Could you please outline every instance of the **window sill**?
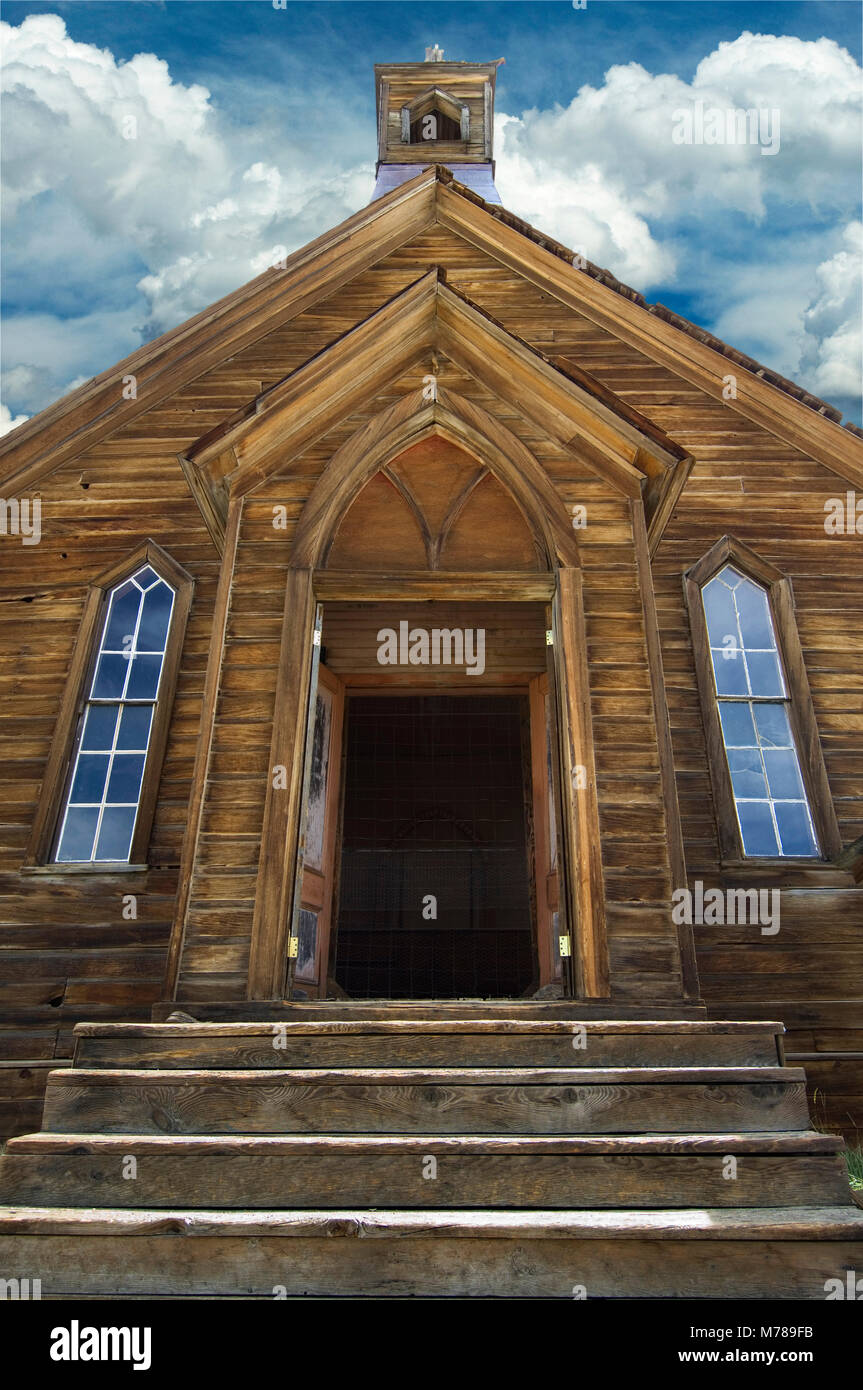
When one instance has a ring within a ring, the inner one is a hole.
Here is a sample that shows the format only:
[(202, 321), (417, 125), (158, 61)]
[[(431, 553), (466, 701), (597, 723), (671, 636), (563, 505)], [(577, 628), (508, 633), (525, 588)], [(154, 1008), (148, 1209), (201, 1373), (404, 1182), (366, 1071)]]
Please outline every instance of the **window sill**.
[(767, 856), (761, 857), (748, 856), (737, 858), (722, 858), (719, 867), (733, 869), (755, 868), (760, 870), (766, 867), (781, 867), (831, 869), (838, 867), (831, 861), (820, 857), (810, 856), (793, 857), (789, 856)]
[(149, 864), (131, 864), (124, 862), (114, 862), (105, 861), (97, 863), (55, 863), (44, 865), (22, 865), (19, 873), (28, 876), (51, 876), (91, 874), (111, 875), (149, 872)]
[(828, 859), (808, 857), (795, 858), (787, 857), (768, 857), (764, 858), (721, 858), (719, 865), (720, 874), (743, 879), (778, 881), (786, 874), (791, 883), (787, 886), (794, 886), (795, 882), (804, 887), (806, 878), (811, 883), (816, 876), (819, 881), (829, 881), (833, 879), (848, 881), (854, 879), (849, 870)]

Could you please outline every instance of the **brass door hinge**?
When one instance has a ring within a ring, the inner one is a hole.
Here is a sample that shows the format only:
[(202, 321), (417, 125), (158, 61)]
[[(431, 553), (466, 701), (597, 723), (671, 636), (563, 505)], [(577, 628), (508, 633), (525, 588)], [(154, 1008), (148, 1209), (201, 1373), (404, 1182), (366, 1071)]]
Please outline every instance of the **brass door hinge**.
[(545, 635), (546, 645), (551, 648), (554, 644), (553, 635), (553, 629), (547, 629)]
[(288, 945), (288, 959), (294, 959), (298, 957), (298, 939), (295, 935), (289, 938)]
[(571, 946), (571, 939), (568, 934), (559, 936), (559, 953), (562, 958), (566, 958), (571, 957), (572, 953)]

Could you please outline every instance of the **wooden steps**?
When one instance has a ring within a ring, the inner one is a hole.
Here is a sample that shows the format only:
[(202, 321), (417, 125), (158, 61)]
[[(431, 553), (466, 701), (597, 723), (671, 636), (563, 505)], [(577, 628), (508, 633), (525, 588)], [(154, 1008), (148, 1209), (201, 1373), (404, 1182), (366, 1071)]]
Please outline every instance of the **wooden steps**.
[(205, 1298), (346, 1297), (543, 1297), (824, 1299), (826, 1281), (860, 1265), (863, 1211), (851, 1216), (846, 1208), (803, 1208), (769, 1211), (595, 1212), (379, 1211), (344, 1209), (321, 1212), (141, 1212), (118, 1208), (102, 1211), (20, 1208), (0, 1220), (0, 1263), (10, 1278), (41, 1271), (43, 1299), (102, 1296)]
[(42, 1125), (51, 1132), (93, 1130), (103, 1133), (416, 1133), (564, 1133), (697, 1132), (712, 1130), (801, 1129), (808, 1120), (804, 1071), (794, 1068), (562, 1068), (414, 1069), (190, 1070), (67, 1070), (49, 1075)]
[[(461, 1135), (326, 1135), (249, 1137), (40, 1135), (11, 1141), (3, 1172), (4, 1200), (17, 1205), (73, 1205), (84, 1191), (90, 1207), (301, 1209), (357, 1206), (584, 1209), (629, 1206), (635, 1208), (836, 1206), (847, 1199), (847, 1176), (834, 1139), (806, 1133), (699, 1136), (655, 1135), (565, 1137)], [(139, 1164), (134, 1182), (123, 1177), (124, 1160), (131, 1152)], [(733, 1181), (729, 1172), (728, 1157), (734, 1157)]]
[(676, 1023), (604, 1022), (553, 1019), (458, 1017), (439, 1019), (357, 1019), (352, 1016), (337, 1022), (305, 1019), (301, 1022), (184, 1024), (82, 1024), (76, 1029), (75, 1066), (85, 1068), (151, 1067), (184, 1069), (200, 1065), (217, 1068), (378, 1067), (580, 1067), (774, 1065), (782, 1061), (774, 1023), (741, 1026), (720, 1022), (703, 1023), (691, 1029)]
[(824, 1281), (863, 1266), (863, 1212), (853, 1206), (837, 1139), (809, 1131), (803, 1071), (782, 1065), (781, 1024), (692, 1020), (584, 1020), (556, 1015), (468, 1009), (462, 1001), (456, 1010), (323, 1007), (272, 1021), (78, 1025), (73, 1067), (50, 1074), (42, 1133), (11, 1140), (0, 1170), (0, 1270), (42, 1278), (43, 1296), (272, 1298), (279, 1285), (292, 1295), (570, 1297), (578, 1284), (592, 1297), (668, 1296), (824, 1298)]

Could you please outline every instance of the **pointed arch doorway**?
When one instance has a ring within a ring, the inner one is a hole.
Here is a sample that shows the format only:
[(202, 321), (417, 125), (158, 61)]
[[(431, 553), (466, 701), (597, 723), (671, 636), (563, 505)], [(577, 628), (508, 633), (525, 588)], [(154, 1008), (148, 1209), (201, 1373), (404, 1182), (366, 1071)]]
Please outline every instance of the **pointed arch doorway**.
[(590, 879), (590, 864), (575, 872), (571, 846), (590, 834), (586, 823), (574, 830), (570, 776), (573, 760), (588, 738), (586, 727), (574, 727), (584, 696), (567, 686), (560, 644), (549, 646), (551, 632), (560, 628), (564, 568), (570, 601), (578, 589), (578, 557), (566, 513), (548, 478), (521, 443), (473, 404), (441, 391), (441, 399), (404, 398), (388, 411), (387, 431), (375, 420), (344, 445), (314, 488), (298, 525), (288, 583), (273, 758), (293, 741), (285, 794), (267, 799), (248, 997), (516, 997), (535, 994), (607, 993), (607, 968), (585, 974), (571, 946), (597, 928), (575, 901)]

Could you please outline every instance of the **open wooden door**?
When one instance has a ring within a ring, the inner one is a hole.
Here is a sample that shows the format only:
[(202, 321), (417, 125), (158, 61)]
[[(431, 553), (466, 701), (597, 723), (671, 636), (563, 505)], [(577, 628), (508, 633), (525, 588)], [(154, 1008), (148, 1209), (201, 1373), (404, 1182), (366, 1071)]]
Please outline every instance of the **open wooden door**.
[(340, 774), (344, 709), (344, 686), (341, 680), (322, 663), (318, 662), (313, 716), (310, 720), (307, 754), (305, 802), (305, 828), (300, 844), (297, 872), (297, 885), (286, 994), (290, 997), (292, 988), (313, 998), (326, 996), (329, 942), (332, 919), (335, 857), (339, 811)]
[(557, 766), (553, 753), (556, 735), (554, 710), (548, 673), (532, 678), (529, 685), (532, 783), (537, 926), (537, 944), (541, 987), (560, 981), (566, 996), (572, 997), (574, 993), (573, 962), (571, 956), (571, 934), (566, 923), (560, 884), (556, 774)]

